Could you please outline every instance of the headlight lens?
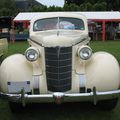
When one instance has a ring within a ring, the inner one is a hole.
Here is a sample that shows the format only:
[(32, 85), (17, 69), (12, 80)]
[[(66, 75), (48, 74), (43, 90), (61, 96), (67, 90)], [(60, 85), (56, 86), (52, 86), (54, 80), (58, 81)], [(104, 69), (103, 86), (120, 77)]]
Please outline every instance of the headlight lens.
[(90, 58), (92, 54), (92, 50), (89, 46), (86, 46), (82, 47), (79, 51), (79, 55), (82, 60), (86, 60)]
[(36, 48), (32, 47), (31, 47), (27, 49), (25, 53), (26, 59), (32, 62), (32, 61), (36, 61), (37, 60), (39, 56), (39, 52)]

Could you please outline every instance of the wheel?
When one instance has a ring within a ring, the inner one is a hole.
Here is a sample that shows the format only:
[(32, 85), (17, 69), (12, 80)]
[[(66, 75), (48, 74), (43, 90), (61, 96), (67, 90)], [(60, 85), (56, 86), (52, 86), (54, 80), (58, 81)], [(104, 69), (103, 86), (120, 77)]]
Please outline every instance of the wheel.
[(98, 101), (97, 105), (96, 106), (101, 109), (104, 110), (113, 110), (116, 106), (118, 102), (118, 98), (114, 98), (116, 99), (106, 100)]
[(23, 108), (22, 104), (14, 102), (9, 102), (9, 106), (10, 110), (14, 113), (22, 112), (24, 110), (24, 106)]

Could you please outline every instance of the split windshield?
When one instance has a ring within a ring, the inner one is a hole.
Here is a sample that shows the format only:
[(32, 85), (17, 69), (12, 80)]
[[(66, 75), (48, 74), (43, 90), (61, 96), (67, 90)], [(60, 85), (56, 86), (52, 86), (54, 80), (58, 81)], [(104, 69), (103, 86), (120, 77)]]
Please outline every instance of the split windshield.
[(67, 30), (65, 29), (70, 30), (85, 30), (84, 24), (83, 20), (75, 18), (59, 17), (60, 18), (55, 17), (57, 18), (51, 18), (41, 19), (36, 21), (33, 26), (33, 30), (36, 31), (42, 31), (49, 30), (60, 29), (64, 29)]

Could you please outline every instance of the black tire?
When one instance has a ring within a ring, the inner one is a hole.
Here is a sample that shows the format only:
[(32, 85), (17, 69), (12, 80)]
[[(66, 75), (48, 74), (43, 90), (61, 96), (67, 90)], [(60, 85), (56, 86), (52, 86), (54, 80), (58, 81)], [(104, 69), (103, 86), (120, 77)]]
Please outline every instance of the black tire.
[(96, 106), (101, 109), (104, 110), (113, 110), (116, 106), (118, 102), (118, 98), (114, 98), (116, 99), (107, 100), (99, 101), (98, 102)]
[(16, 113), (22, 112), (24, 110), (24, 106), (23, 108), (22, 104), (14, 102), (9, 102), (9, 107), (11, 111), (11, 112)]

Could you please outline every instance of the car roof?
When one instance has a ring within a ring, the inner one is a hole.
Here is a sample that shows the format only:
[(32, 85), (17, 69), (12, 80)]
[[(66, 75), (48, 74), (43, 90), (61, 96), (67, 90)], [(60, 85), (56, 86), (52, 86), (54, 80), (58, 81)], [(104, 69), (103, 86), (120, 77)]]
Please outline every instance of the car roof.
[(80, 19), (87, 20), (87, 19), (84, 15), (75, 13), (65, 12), (46, 12), (48, 13), (44, 12), (46, 13), (41, 13), (41, 14), (34, 17), (31, 21), (33, 22), (39, 19), (49, 18), (56, 17), (71, 17)]

